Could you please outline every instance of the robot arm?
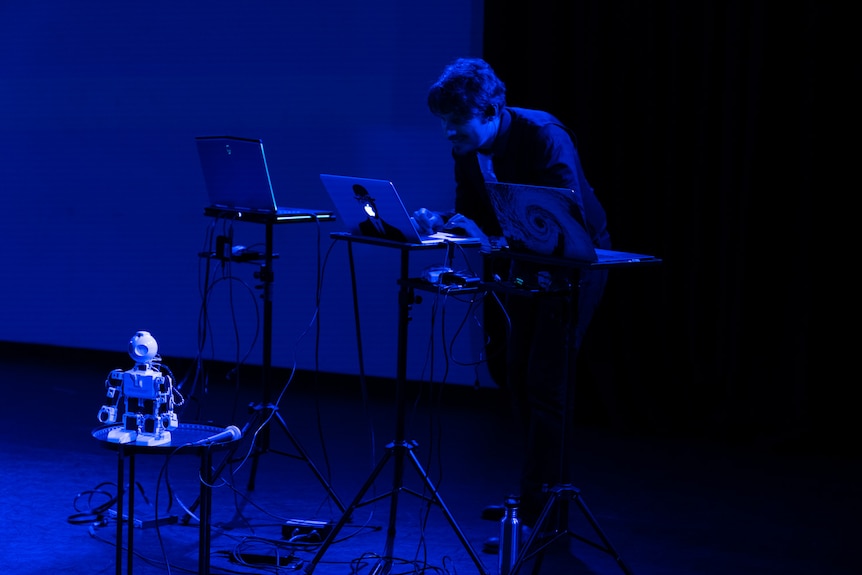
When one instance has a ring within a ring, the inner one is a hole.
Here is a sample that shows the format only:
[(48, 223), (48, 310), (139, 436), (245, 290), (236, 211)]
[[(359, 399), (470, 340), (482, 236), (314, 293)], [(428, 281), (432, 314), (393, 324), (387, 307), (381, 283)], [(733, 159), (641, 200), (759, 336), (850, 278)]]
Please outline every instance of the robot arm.
[(106, 396), (107, 396), (106, 403), (103, 405), (98, 413), (98, 420), (104, 424), (116, 423), (117, 419), (119, 402), (122, 397), (122, 370), (113, 370), (109, 375), (105, 382), (105, 386), (107, 391)]

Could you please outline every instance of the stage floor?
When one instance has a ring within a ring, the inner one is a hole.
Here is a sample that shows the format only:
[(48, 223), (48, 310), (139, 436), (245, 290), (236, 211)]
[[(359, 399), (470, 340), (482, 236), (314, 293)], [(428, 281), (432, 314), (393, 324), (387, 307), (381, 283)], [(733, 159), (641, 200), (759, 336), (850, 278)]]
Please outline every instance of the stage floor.
[[(387, 450), (397, 430), (394, 388), (381, 385), (366, 398), (357, 381), (291, 384), (277, 405), (286, 425), (268, 425), (271, 450), (260, 456), (255, 472), (250, 460), (225, 466), (214, 483), (210, 573), (305, 573), (321, 545), (314, 535), (289, 538), (283, 528), (290, 522), (336, 523), (343, 515), (335, 498), (347, 507), (387, 453), (392, 454), (364, 499), (380, 497), (357, 508), (312, 571), (321, 574), (372, 574), (390, 540), (391, 573), (497, 574), (497, 557), (483, 552), (483, 541), (498, 534), (498, 524), (480, 518), (484, 506), (501, 502), (517, 483), (517, 455), (511, 454), (513, 437), (495, 390), (447, 386), (406, 390), (405, 433), (412, 449)], [(580, 469), (576, 488), (625, 564), (635, 575), (797, 575), (858, 573), (859, 518), (862, 513), (860, 460), (834, 453), (786, 452), (767, 446), (733, 446), (703, 439), (641, 436), (600, 427), (582, 427), (575, 446)], [(36, 352), (1, 354), (6, 438), (0, 445), (0, 502), (5, 514), (0, 529), (3, 573), (93, 575), (115, 572), (115, 522), (110, 516), (104, 522), (86, 515), (116, 493), (117, 456), (91, 437), (104, 396), (104, 380), (111, 369), (125, 367), (123, 354), (108, 355), (98, 361), (59, 361)], [(184, 518), (199, 494), (196, 456), (137, 456), (137, 519), (150, 523), (166, 517)], [(198, 528), (195, 519), (135, 529), (135, 574), (197, 573)], [(247, 407), (265, 400), (260, 382), (246, 381), (238, 390), (221, 377), (184, 412), (199, 422), (242, 427), (252, 419)], [(540, 574), (623, 574), (614, 558), (573, 537), (543, 553)], [(429, 494), (418, 470), (425, 472), (465, 537), (466, 546), (439, 508), (416, 494)], [(595, 535), (576, 506), (571, 513), (572, 530), (595, 540)], [(395, 534), (386, 534), (397, 475), (404, 481), (395, 506)], [(335, 497), (331, 496), (311, 467), (320, 470)], [(298, 456), (291, 437), (301, 445), (308, 458)], [(279, 393), (285, 381), (281, 372), (274, 386)]]

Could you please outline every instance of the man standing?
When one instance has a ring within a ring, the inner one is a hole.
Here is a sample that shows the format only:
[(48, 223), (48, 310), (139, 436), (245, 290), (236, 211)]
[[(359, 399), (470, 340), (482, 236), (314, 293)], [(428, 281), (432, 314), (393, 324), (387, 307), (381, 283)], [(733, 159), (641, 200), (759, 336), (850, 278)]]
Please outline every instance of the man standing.
[[(429, 90), (427, 100), (430, 111), (441, 120), (445, 136), (452, 143), (455, 183), (454, 210), (439, 212), (423, 208), (414, 213), (415, 221), (426, 234), (448, 227), (459, 227), (491, 244), (502, 234), (484, 185), (488, 181), (545, 186), (570, 190), (580, 210), (578, 215), (595, 248), (611, 249), (605, 211), (583, 174), (574, 134), (549, 112), (507, 106), (505, 85), (484, 60), (461, 58), (449, 65)], [(516, 277), (527, 283), (569, 287), (576, 298), (511, 296), (506, 300), (506, 311), (511, 323), (511, 332), (506, 343), (505, 323), (486, 314), (486, 326), (491, 344), (508, 348), (505, 367), (491, 371), (499, 385), (508, 391), (523, 430), (526, 450), (520, 479), (521, 521), (532, 527), (549, 497), (545, 486), (572, 482), (572, 459), (564, 445), (571, 445), (575, 360), (586, 330), (603, 293), (608, 272), (514, 262), (503, 269), (485, 270), (485, 276)], [(560, 516), (561, 528), (567, 518)]]

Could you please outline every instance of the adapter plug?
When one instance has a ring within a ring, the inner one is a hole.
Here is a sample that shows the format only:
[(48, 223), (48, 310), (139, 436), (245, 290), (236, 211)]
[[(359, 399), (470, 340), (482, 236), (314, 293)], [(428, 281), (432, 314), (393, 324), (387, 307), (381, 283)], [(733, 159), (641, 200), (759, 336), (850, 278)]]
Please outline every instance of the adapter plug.
[(452, 273), (452, 268), (444, 266), (432, 266), (424, 269), (422, 276), (427, 282), (434, 284), (439, 284), (442, 280), (442, 276), (448, 273)]

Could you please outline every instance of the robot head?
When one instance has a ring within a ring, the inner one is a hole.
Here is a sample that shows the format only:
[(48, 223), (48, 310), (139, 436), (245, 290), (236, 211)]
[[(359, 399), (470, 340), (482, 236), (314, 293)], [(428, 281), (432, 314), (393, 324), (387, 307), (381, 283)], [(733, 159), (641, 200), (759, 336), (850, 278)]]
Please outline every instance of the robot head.
[(158, 355), (158, 345), (154, 337), (148, 331), (138, 331), (131, 339), (129, 343), (129, 356), (137, 363), (148, 363)]

